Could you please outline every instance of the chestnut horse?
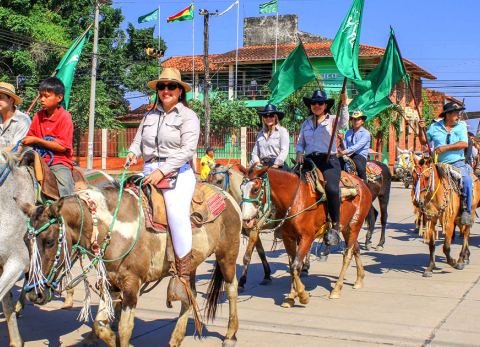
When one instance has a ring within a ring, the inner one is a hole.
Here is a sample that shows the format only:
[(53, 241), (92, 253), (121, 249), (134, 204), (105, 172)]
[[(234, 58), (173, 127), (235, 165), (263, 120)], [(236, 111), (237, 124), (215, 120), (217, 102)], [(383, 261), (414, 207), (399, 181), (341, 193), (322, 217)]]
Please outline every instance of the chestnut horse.
[[(155, 283), (169, 276), (173, 258), (169, 254), (167, 233), (150, 232), (146, 228), (141, 206), (141, 199), (131, 189), (125, 189), (122, 196), (120, 187), (86, 189), (73, 196), (65, 197), (47, 207), (43, 206), (35, 207), (29, 203), (17, 202), (21, 209), (30, 219), (31, 228), (29, 234), (31, 239), (35, 239), (41, 264), (40, 273), (45, 280), (35, 284), (37, 290), (28, 292), (28, 298), (38, 304), (45, 304), (52, 298), (52, 292), (58, 285), (63, 275), (69, 271), (65, 266), (69, 253), (72, 260), (84, 253), (93, 255), (94, 247), (92, 241), (97, 233), (100, 248), (106, 255), (98, 260), (97, 275), (101, 275), (100, 268), (104, 267), (106, 283), (100, 288), (108, 288), (113, 299), (117, 298), (117, 309), (121, 309), (119, 324), (119, 341), (121, 347), (128, 347), (133, 331), (135, 312), (139, 294), (146, 289), (147, 283)], [(240, 209), (229, 193), (224, 193), (226, 208), (215, 220), (193, 230), (192, 261), (192, 271), (211, 254), (215, 254), (216, 260), (212, 278), (208, 290), (206, 307), (207, 317), (213, 319), (215, 315), (222, 288), (224, 284), (229, 303), (229, 315), (228, 328), (223, 345), (230, 346), (235, 344), (238, 329), (236, 263), (239, 247), (239, 239), (242, 222)], [(111, 317), (109, 294), (103, 294), (101, 299), (97, 315), (93, 326), (93, 332), (109, 346), (117, 346), (116, 337), (108, 322)], [(184, 338), (190, 310), (193, 306), (195, 312), (194, 299), (190, 298), (181, 302), (181, 313), (169, 342), (169, 346), (179, 346)], [(196, 323), (200, 323), (197, 315)]]
[[(469, 238), (471, 225), (460, 225), (460, 217), (462, 212), (461, 207), (461, 197), (457, 190), (454, 183), (447, 172), (439, 166), (434, 164), (430, 157), (418, 158), (414, 156), (415, 167), (413, 172), (414, 194), (414, 205), (419, 208), (421, 215), (425, 220), (425, 229), (423, 232), (424, 239), (428, 241), (430, 254), (429, 263), (423, 274), (424, 277), (431, 277), (433, 269), (435, 268), (435, 242), (437, 238), (437, 233), (435, 229), (437, 222), (441, 222), (445, 239), (443, 249), (448, 264), (456, 269), (461, 270), (469, 263)], [(463, 236), (463, 243), (457, 262), (450, 256), (450, 248), (456, 224), (459, 228), (460, 232)], [(478, 206), (480, 199), (480, 181), (475, 178), (473, 182), (473, 187), (472, 210), (471, 217), (473, 222), (475, 216), (475, 211)]]
[[(297, 296), (302, 304), (308, 304), (309, 296), (300, 278), (300, 273), (305, 257), (309, 251), (315, 238), (322, 237), (328, 227), (326, 203), (316, 195), (312, 193), (310, 186), (298, 176), (289, 172), (264, 167), (260, 169), (252, 168), (246, 174), (248, 179), (242, 186), (243, 199), (242, 212), (245, 227), (252, 227), (259, 214), (262, 205), (270, 199), (275, 206), (278, 215), (283, 217), (281, 222), (282, 238), (289, 257), (289, 264), (292, 278), (290, 294), (284, 299), (282, 307), (292, 307)], [(339, 298), (343, 285), (344, 275), (354, 255), (357, 267), (357, 278), (353, 288), (363, 288), (364, 271), (360, 256), (360, 251), (357, 239), (361, 228), (372, 204), (372, 196), (369, 189), (363, 181), (357, 177), (349, 175), (356, 187), (358, 193), (355, 197), (343, 200), (341, 205), (340, 222), (341, 231), (346, 242), (347, 249), (343, 257), (343, 265), (337, 282), (329, 298)]]

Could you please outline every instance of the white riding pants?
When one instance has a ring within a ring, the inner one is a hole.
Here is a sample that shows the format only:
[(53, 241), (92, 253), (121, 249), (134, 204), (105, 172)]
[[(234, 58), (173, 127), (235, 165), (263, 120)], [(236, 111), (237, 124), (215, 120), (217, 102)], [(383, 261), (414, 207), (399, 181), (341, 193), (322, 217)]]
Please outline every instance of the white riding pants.
[[(173, 189), (162, 189), (163, 194), (166, 206), (167, 219), (171, 233), (172, 241), (177, 257), (182, 258), (190, 252), (192, 248), (192, 231), (190, 217), (190, 209), (195, 187), (196, 181), (194, 173), (189, 164), (186, 164), (180, 168), (175, 188)], [(144, 166), (143, 174), (147, 176), (153, 171), (160, 167), (161, 163), (149, 163)]]

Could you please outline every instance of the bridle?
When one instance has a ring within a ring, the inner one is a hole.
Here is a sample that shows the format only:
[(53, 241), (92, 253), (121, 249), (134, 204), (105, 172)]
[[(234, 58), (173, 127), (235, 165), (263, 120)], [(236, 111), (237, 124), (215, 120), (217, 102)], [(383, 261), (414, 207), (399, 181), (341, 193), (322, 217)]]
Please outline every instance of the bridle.
[(220, 175), (224, 175), (223, 186), (223, 190), (227, 191), (229, 189), (230, 185), (230, 176), (229, 169), (219, 170), (214, 169), (209, 172), (209, 177), (208, 182), (212, 184), (213, 176), (218, 174)]

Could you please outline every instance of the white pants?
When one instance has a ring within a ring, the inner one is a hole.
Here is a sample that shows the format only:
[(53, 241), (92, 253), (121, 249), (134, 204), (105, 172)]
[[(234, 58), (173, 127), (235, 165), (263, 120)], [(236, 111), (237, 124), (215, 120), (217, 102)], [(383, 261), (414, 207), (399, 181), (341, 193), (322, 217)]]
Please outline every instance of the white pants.
[[(170, 230), (175, 253), (180, 259), (190, 252), (192, 248), (192, 231), (190, 219), (190, 209), (195, 187), (196, 181), (194, 173), (189, 164), (186, 164), (180, 168), (175, 188), (173, 189), (162, 189), (166, 207), (167, 218)], [(146, 176), (161, 166), (161, 163), (149, 163), (144, 166), (143, 174)]]

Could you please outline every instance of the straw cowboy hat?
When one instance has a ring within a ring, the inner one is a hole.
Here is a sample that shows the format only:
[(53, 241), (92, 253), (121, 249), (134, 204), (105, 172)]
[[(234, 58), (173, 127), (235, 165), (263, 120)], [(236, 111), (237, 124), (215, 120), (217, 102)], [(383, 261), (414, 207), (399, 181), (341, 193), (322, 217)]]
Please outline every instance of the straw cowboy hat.
[(278, 118), (279, 121), (283, 119), (285, 114), (283, 113), (285, 112), (278, 111), (275, 105), (271, 104), (267, 104), (264, 109), (263, 111), (258, 112), (258, 113), (260, 116), (272, 114), (276, 114)]
[(161, 73), (158, 79), (152, 80), (147, 83), (148, 88), (155, 91), (157, 90), (156, 86), (158, 82), (175, 82), (182, 86), (186, 93), (187, 92), (188, 92), (192, 89), (190, 85), (182, 81), (180, 72), (178, 69), (174, 68), (164, 68)]
[(357, 111), (354, 111), (350, 117), (352, 119), (359, 119), (359, 118), (364, 120), (364, 122), (367, 118), (367, 116), (365, 116), (363, 112), (359, 110), (355, 110)]
[(448, 102), (450, 103), (446, 103), (443, 107), (443, 111), (440, 113), (441, 114), (438, 116), (443, 117), (447, 114), (445, 113), (454, 112), (459, 112), (465, 110), (465, 106), (461, 106), (454, 102)]
[(15, 87), (11, 84), (3, 82), (0, 82), (0, 93), (6, 94), (14, 99), (14, 104), (17, 105), (21, 104), (23, 100), (22, 99), (22, 98), (18, 96), (15, 92)]
[(303, 101), (308, 108), (314, 102), (324, 102), (327, 106), (327, 111), (329, 111), (334, 104), (334, 99), (332, 98), (327, 98), (327, 95), (325, 91), (321, 90), (315, 90), (313, 93), (311, 98), (305, 97), (303, 97)]

